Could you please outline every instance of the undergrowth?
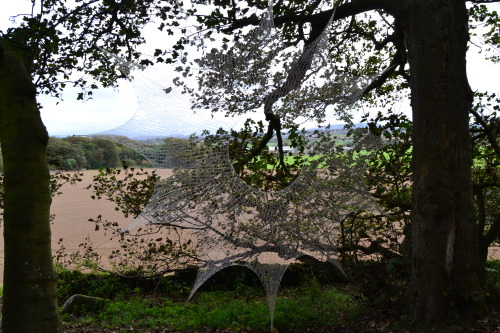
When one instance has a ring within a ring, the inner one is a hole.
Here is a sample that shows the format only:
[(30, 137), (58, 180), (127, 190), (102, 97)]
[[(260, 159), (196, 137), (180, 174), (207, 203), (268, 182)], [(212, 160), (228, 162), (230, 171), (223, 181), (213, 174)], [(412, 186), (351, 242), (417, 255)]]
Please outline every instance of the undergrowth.
[[(248, 328), (259, 330), (267, 330), (270, 326), (270, 318), (267, 303), (265, 297), (258, 297), (247, 299), (241, 299), (236, 291), (218, 292), (201, 292), (189, 303), (176, 301), (163, 297), (142, 297), (138, 295), (134, 295), (127, 298), (119, 298), (111, 300), (103, 309), (96, 313), (88, 313), (79, 317), (68, 315), (63, 315), (63, 321), (78, 321), (85, 322), (90, 325), (99, 325), (105, 327), (116, 327), (155, 328), (161, 327), (165, 329), (178, 330), (196, 330), (204, 327), (223, 328), (238, 330)], [(333, 327), (340, 324), (346, 320), (352, 320), (363, 312), (361, 306), (350, 296), (330, 286), (318, 295), (307, 294), (301, 289), (286, 292), (284, 296), (278, 298), (275, 310), (274, 326), (280, 329), (295, 330), (316, 327)]]
[[(208, 328), (235, 331), (270, 331), (270, 315), (264, 288), (254, 273), (242, 267), (232, 267), (219, 272), (203, 285), (190, 302), (186, 302), (196, 277), (196, 271), (192, 270), (165, 277), (153, 279), (141, 279), (110, 274), (83, 273), (78, 271), (71, 271), (58, 267), (59, 281), (58, 297), (61, 305), (73, 294), (83, 294), (107, 299), (104, 308), (97, 311), (84, 311), (77, 314), (64, 314), (61, 319), (68, 324), (82, 324), (87, 326), (100, 327), (119, 332), (133, 327), (135, 331), (144, 332), (160, 328), (166, 331), (201, 330)], [(385, 299), (399, 295), (400, 290), (388, 292), (378, 284), (379, 292), (374, 293), (373, 289), (360, 288), (358, 284), (337, 285), (324, 276), (303, 267), (292, 265), (283, 280), (276, 304), (274, 315), (274, 327), (281, 331), (295, 332), (334, 331), (341, 327), (357, 327), (361, 321), (381, 319), (390, 323), (395, 332), (400, 332), (397, 327), (410, 325), (390, 315), (395, 306), (401, 306), (400, 301), (390, 304)], [(487, 265), (487, 283), (497, 294), (500, 289), (498, 275), (500, 268), (500, 261), (490, 261)], [(370, 286), (378, 277), (372, 274)], [(372, 299), (363, 294), (379, 295)], [(372, 267), (364, 273), (374, 273)], [(487, 318), (497, 318), (494, 313)], [(382, 279), (386, 276), (377, 271)]]
[[(229, 268), (222, 273), (218, 273), (201, 288), (188, 304), (186, 301), (196, 276), (195, 271), (154, 280), (139, 280), (108, 274), (85, 274), (81, 272), (66, 270), (58, 267), (59, 285), (58, 295), (61, 304), (73, 294), (79, 293), (109, 299), (104, 308), (99, 311), (62, 315), (63, 321), (73, 323), (77, 322), (109, 328), (132, 327), (143, 330), (161, 327), (168, 330), (195, 330), (206, 327), (230, 329), (236, 331), (246, 329), (268, 331), (270, 326), (270, 314), (264, 290), (258, 279), (251, 271), (239, 268)], [(303, 330), (318, 327), (334, 327), (346, 321), (351, 321), (362, 315), (366, 310), (363, 305), (351, 295), (325, 283), (320, 276), (305, 276), (301, 268), (292, 268), (285, 280), (276, 303), (274, 318), (274, 326), (279, 329), (292, 330)]]

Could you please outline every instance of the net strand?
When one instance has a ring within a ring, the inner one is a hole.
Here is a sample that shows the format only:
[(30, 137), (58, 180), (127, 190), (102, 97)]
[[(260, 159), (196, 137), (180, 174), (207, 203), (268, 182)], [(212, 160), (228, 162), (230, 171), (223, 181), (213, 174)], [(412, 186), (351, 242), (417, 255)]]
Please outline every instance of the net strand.
[[(181, 72), (161, 69), (133, 71), (133, 65), (111, 57), (124, 66), (124, 73), (130, 73), (139, 104), (136, 114), (126, 123), (116, 128), (93, 135), (111, 140), (134, 149), (148, 159), (154, 167), (174, 169), (173, 175), (158, 182), (152, 197), (142, 213), (124, 231), (147, 225), (173, 226), (189, 231), (186, 236), (192, 239), (202, 264), (189, 299), (212, 276), (224, 268), (235, 265), (247, 266), (258, 275), (264, 286), (268, 301), (272, 326), (279, 284), (289, 264), (304, 255), (312, 256), (341, 267), (335, 257), (339, 226), (352, 212), (379, 210), (363, 181), (363, 160), (369, 159), (368, 155), (349, 153), (334, 142), (311, 143), (309, 148), (312, 157), (304, 165), (299, 175), (288, 187), (276, 192), (261, 191), (245, 183), (235, 171), (228, 153), (228, 137), (215, 144), (205, 145), (202, 135), (203, 131), (231, 130), (237, 128), (250, 113), (275, 113), (285, 117), (296, 118), (298, 114), (313, 113), (315, 119), (328, 119), (327, 107), (333, 104), (344, 111), (356, 103), (367, 86), (377, 75), (355, 78), (338, 77), (327, 82), (315, 82), (315, 74), (325, 70), (328, 60), (319, 55), (329, 46), (328, 33), (333, 27), (334, 11), (327, 26), (316, 39), (295, 56), (287, 50), (274, 26), (271, 1), (268, 11), (264, 13), (260, 25), (225, 50), (205, 49), (202, 57), (194, 61)], [(366, 137), (352, 151), (376, 147), (379, 142), (376, 138)]]

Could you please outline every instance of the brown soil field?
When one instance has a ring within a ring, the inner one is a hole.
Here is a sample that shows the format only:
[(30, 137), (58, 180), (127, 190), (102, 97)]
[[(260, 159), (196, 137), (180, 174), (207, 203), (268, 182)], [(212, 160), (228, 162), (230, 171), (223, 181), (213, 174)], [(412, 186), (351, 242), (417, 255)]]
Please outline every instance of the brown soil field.
[[(110, 239), (110, 235), (105, 235), (103, 231), (95, 231), (95, 223), (89, 221), (90, 218), (96, 218), (100, 214), (103, 220), (114, 221), (118, 222), (121, 227), (125, 227), (133, 220), (131, 217), (125, 218), (120, 212), (115, 211), (113, 203), (104, 199), (96, 200), (91, 199), (92, 191), (84, 188), (92, 183), (92, 179), (99, 172), (96, 170), (83, 171), (82, 181), (74, 185), (68, 184), (64, 184), (59, 191), (63, 193), (53, 198), (51, 209), (51, 214), (56, 215), (51, 225), (52, 235), (52, 246), (53, 252), (60, 248), (59, 240), (62, 239), (67, 253), (79, 250), (79, 244), (83, 243), (88, 237), (99, 254), (104, 258), (114, 249), (116, 249), (118, 243)], [(3, 281), (3, 237), (0, 237), (0, 276)], [(162, 178), (170, 176), (172, 174), (171, 170), (159, 170), (158, 173)]]
[[(51, 225), (52, 232), (52, 247), (54, 252), (60, 248), (59, 240), (63, 238), (63, 244), (68, 253), (79, 250), (79, 244), (85, 242), (86, 238), (90, 239), (98, 253), (105, 259), (112, 250), (117, 248), (117, 242), (110, 239), (110, 235), (105, 235), (103, 231), (95, 231), (95, 224), (89, 221), (90, 218), (95, 218), (100, 214), (103, 220), (115, 221), (119, 223), (121, 227), (125, 227), (132, 221), (132, 217), (126, 218), (119, 212), (115, 211), (113, 203), (103, 199), (99, 200), (94, 200), (91, 198), (92, 192), (85, 189), (92, 181), (93, 176), (97, 174), (96, 170), (83, 171), (82, 181), (75, 185), (65, 184), (61, 189), (62, 194), (53, 198), (51, 213), (56, 215)], [(0, 277), (3, 281), (3, 237), (0, 237)], [(490, 258), (500, 259), (500, 247), (490, 247)], [(158, 174), (163, 178), (170, 176), (173, 172), (170, 170), (159, 170)]]

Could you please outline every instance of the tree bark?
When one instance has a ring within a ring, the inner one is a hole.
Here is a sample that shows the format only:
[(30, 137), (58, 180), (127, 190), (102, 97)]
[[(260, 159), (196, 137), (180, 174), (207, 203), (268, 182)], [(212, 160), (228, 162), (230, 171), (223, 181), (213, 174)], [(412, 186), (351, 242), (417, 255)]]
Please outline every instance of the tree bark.
[(452, 316), (467, 320), (473, 317), (475, 305), (473, 298), (480, 290), (478, 275), (479, 271), (472, 201), (471, 158), (468, 123), (472, 97), (466, 74), (466, 50), (468, 38), (468, 23), (465, 1), (449, 0), (407, 0), (401, 20), (408, 45), (411, 78), (410, 82), (412, 97), (413, 123), (413, 166), (414, 182), (412, 203), (411, 258), (412, 267), (409, 298), (411, 313), (424, 331), (445, 324)]
[(62, 332), (57, 312), (56, 290), (56, 276), (52, 261), (49, 213), (51, 201), (48, 166), (46, 158), (47, 132), (41, 120), (36, 100), (36, 89), (27, 70), (30, 62), (20, 49), (10, 49), (10, 42), (0, 39), (0, 139), (4, 168), (4, 245), (5, 255), (2, 324), (2, 333)]

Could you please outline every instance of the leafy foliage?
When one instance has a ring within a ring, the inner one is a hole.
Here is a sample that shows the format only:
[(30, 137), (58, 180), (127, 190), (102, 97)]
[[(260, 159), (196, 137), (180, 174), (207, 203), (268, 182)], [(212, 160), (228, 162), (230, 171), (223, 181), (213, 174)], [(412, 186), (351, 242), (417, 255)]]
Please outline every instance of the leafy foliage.
[[(67, 253), (62, 240), (56, 255), (57, 262), (66, 267), (104, 271), (110, 270), (117, 273), (144, 277), (161, 275), (174, 271), (181, 270), (188, 266), (196, 264), (198, 259), (193, 249), (190, 239), (185, 237), (181, 231), (171, 226), (153, 225), (147, 225), (132, 231), (122, 227), (117, 221), (104, 220), (100, 215), (88, 220), (95, 223), (95, 230), (104, 232), (109, 238), (118, 240), (119, 246), (113, 250), (103, 266), (101, 258), (95, 250), (92, 242), (88, 239), (80, 245), (81, 250), (71, 253)], [(115, 204), (115, 210), (120, 212), (126, 217), (137, 217), (149, 201), (156, 185), (160, 180), (154, 171), (137, 170), (124, 164), (123, 169), (101, 168), (93, 180), (93, 184), (86, 188), (92, 190), (92, 200), (108, 200)]]
[(469, 16), (471, 35), (475, 37), (480, 37), (479, 49), (481, 53), (483, 53), (486, 58), (494, 62), (500, 62), (500, 57), (498, 53), (498, 49), (500, 45), (500, 34), (498, 31), (498, 22), (500, 22), (500, 17), (497, 11), (490, 10), (486, 4), (477, 3), (469, 7)]
[[(98, 173), (93, 180), (93, 185), (89, 185), (87, 189), (92, 188), (93, 194), (91, 199), (99, 199), (105, 197), (116, 205), (116, 210), (120, 210), (126, 218), (130, 215), (134, 218), (138, 216), (153, 194), (154, 188), (159, 179), (155, 171), (144, 171), (143, 169), (137, 170), (134, 167), (130, 168), (125, 164), (123, 164), (123, 169), (100, 168)], [(146, 179), (141, 179), (143, 175)]]
[(49, 167), (53, 169), (72, 170), (97, 169), (101, 167), (114, 168), (121, 166), (123, 162), (130, 166), (146, 167), (151, 165), (144, 158), (144, 157), (132, 149), (115, 143), (111, 141), (97, 138), (91, 139), (84, 137), (77, 137), (73, 136), (64, 138), (50, 137), (48, 144), (47, 151)]
[(476, 99), (472, 111), (473, 120), (471, 129), (473, 148), (472, 152), (473, 156), (473, 173), (474, 199), (477, 230), (479, 237), (479, 250), (483, 260), (486, 259), (488, 246), (493, 243), (500, 241), (500, 213), (498, 209), (500, 204), (500, 119), (497, 115), (500, 110), (500, 99), (496, 94), (476, 93)]
[(233, 162), (233, 167), (236, 173), (248, 184), (263, 191), (278, 191), (290, 185), (300, 172), (303, 165), (308, 159), (305, 155), (306, 139), (305, 131), (299, 131), (296, 126), (285, 129), (289, 131), (286, 142), (291, 150), (284, 152), (283, 155), (278, 152), (278, 146), (274, 147), (265, 145), (259, 149), (259, 153), (252, 157), (248, 152), (260, 145), (264, 142), (263, 137), (266, 133), (263, 122), (247, 119), (242, 129), (238, 131), (233, 130), (229, 133), (220, 129), (215, 135), (208, 135), (205, 139), (206, 144), (216, 144), (225, 141), (223, 138), (229, 138), (228, 152)]
[[(123, 2), (90, 0), (84, 0), (75, 2), (50, 0), (41, 2), (40, 8), (33, 7), (33, 14), (23, 16), (19, 26), (1, 33), (1, 38), (13, 48), (25, 53), (31, 62), (28, 67), (34, 79), (35, 84), (39, 93), (51, 94), (60, 97), (63, 89), (69, 84), (83, 89), (77, 99), (83, 99), (92, 95), (92, 90), (98, 88), (97, 80), (103, 87), (114, 86), (119, 78), (124, 78), (125, 74), (120, 63), (109, 58), (109, 51), (131, 61), (135, 61), (142, 65), (150, 65), (155, 60), (141, 55), (136, 49), (145, 42), (141, 29), (156, 17), (160, 18), (164, 25), (179, 26), (178, 20), (181, 12), (182, 3), (175, 0), (166, 2), (158, 0), (127, 1)], [(159, 49), (156, 55), (158, 61), (171, 60), (179, 56), (178, 51), (167, 53)], [(165, 55), (166, 59), (160, 59), (159, 54)], [(173, 33), (169, 27), (168, 32)]]
[[(173, 330), (199, 329), (205, 327), (238, 330), (247, 328), (265, 330), (269, 327), (269, 316), (263, 292), (258, 284), (246, 285), (238, 276), (252, 274), (257, 281), (255, 274), (246, 268), (240, 268), (238, 272), (234, 270), (223, 270), (215, 276), (210, 290), (206, 290), (193, 299), (189, 304), (185, 304), (185, 298), (195, 277), (194, 270), (188, 276), (179, 273), (166, 277), (161, 277), (149, 280), (142, 280), (122, 277), (111, 274), (86, 274), (75, 271), (70, 271), (59, 268), (60, 282), (58, 292), (60, 300), (64, 300), (72, 294), (85, 290), (88, 295), (103, 297), (110, 299), (103, 310), (97, 313), (81, 312), (73, 316), (65, 315), (62, 320), (85, 321), (87, 325), (102, 325), (114, 327), (133, 327), (144, 330), (161, 326)], [(308, 282), (285, 289), (278, 301), (275, 320), (279, 329), (300, 330), (315, 327), (334, 327), (346, 321), (350, 321), (359, 317), (364, 308), (353, 296), (330, 286), (322, 286), (316, 282), (313, 287)], [(308, 281), (304, 276), (300, 281)], [(230, 281), (230, 287), (225, 283)]]

